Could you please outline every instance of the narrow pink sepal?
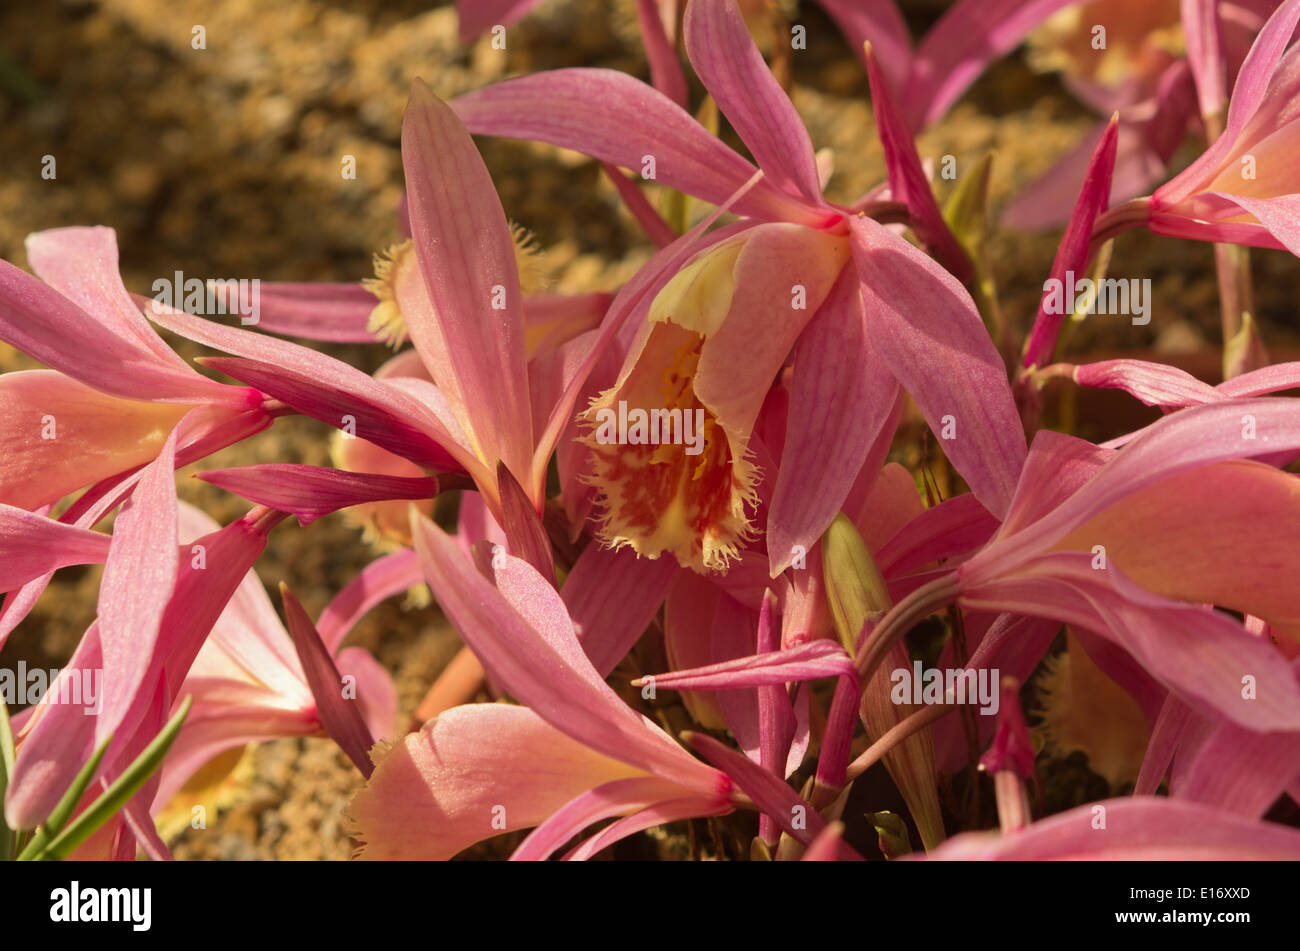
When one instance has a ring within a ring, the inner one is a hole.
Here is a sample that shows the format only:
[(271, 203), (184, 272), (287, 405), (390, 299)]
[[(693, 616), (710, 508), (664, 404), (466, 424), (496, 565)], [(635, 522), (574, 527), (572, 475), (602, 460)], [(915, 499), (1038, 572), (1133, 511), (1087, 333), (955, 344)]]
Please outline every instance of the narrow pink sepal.
[(772, 578), (782, 573), (795, 558), (798, 545), (805, 554), (812, 549), (842, 506), (871, 448), (888, 427), (899, 386), (868, 335), (860, 282), (855, 268), (846, 268), (800, 337), (796, 351), (785, 443), (767, 522), (768, 554)]
[(280, 587), (288, 629), (316, 704), (318, 718), (326, 732), (348, 756), (365, 777), (369, 778), (375, 769), (368, 752), (374, 745), (374, 739), (356, 703), (345, 698), (342, 679), (332, 657), (311, 620), (290, 590), (282, 583)]
[(821, 189), (811, 141), (803, 123), (790, 100), (765, 63), (734, 0), (694, 0), (687, 6), (684, 21), (685, 46), (697, 74), (770, 181), (815, 205), (821, 202)]
[(1169, 693), (1165, 698), (1153, 725), (1147, 749), (1134, 788), (1134, 795), (1154, 795), (1169, 769), (1188, 725), (1195, 715), (1187, 704), (1175, 694)]
[(637, 186), (619, 169), (608, 162), (601, 162), (602, 168), (615, 188), (627, 209), (641, 226), (650, 240), (659, 248), (667, 247), (678, 236)]
[(370, 314), (378, 303), (377, 298), (358, 283), (310, 283), (262, 282), (260, 286), (258, 330), (311, 340), (345, 343), (374, 343), (375, 335), (367, 329)]
[(859, 271), (871, 338), (891, 371), (918, 405), (934, 433), (941, 433), (949, 416), (957, 428), (955, 438), (942, 441), (943, 450), (987, 509), (999, 518), (1006, 513), (1027, 451), (1022, 427), (1002, 361), (968, 293), (955, 278), (907, 242), (869, 218), (851, 218), (854, 257)]
[(96, 747), (121, 726), (129, 708), (141, 703), (141, 690), (154, 691), (144, 681), (161, 636), (160, 628), (177, 578), (178, 508), (174, 475), (175, 431), (155, 461), (149, 465), (114, 523), (114, 532), (99, 592), (98, 621), (106, 684), (111, 685), (95, 723), (94, 743)]
[[(639, 811), (658, 802), (680, 799), (687, 790), (657, 776), (645, 776), (613, 780), (582, 794), (558, 810), (530, 833), (511, 856), (511, 861), (542, 861), (582, 830), (603, 819)], [(710, 804), (700, 801), (700, 815), (716, 815), (730, 810), (730, 804), (722, 797)]]
[(1217, 401), (1226, 398), (1221, 392), (1184, 371), (1169, 365), (1130, 359), (1117, 359), (1075, 366), (1070, 371), (1070, 376), (1081, 386), (1122, 389), (1149, 406), (1185, 406)]
[[(684, 109), (689, 109), (689, 92), (685, 76), (675, 48), (666, 31), (664, 21), (660, 14), (660, 0), (637, 0), (637, 13), (642, 42), (649, 63), (652, 85), (668, 98)], [(676, 15), (674, 8), (672, 15)]]
[(406, 314), (407, 330), (427, 365), (434, 366), (432, 354), (444, 354), (449, 373), (439, 375), (438, 382), (483, 462), (492, 467), (500, 459), (528, 488), (533, 444), (524, 343), (523, 301), (511, 232), (491, 178), (468, 132), (454, 111), (417, 78), (412, 87), (402, 127), (402, 150), (414, 246), (433, 312)]
[(359, 473), (324, 467), (294, 464), (265, 464), (198, 473), (197, 478), (256, 503), (295, 515), (304, 526), (327, 514), (352, 506), (371, 502), (395, 500), (421, 500), (435, 497), (441, 492), (438, 477), (412, 478), (369, 473)]
[(1217, 114), (1223, 107), (1227, 97), (1227, 70), (1221, 36), (1217, 0), (1180, 0), (1180, 18), (1187, 46), (1187, 57), (1196, 85), (1201, 116), (1208, 117)]
[(464, 557), (455, 541), (428, 519), (413, 518), (414, 544), (429, 583), (441, 607), (488, 672), (501, 687), (559, 729), (580, 742), (611, 757), (671, 780), (707, 787), (714, 782), (714, 772), (685, 753), (668, 736), (642, 719), (607, 686), (584, 655), (556, 593), (526, 562), (501, 552), (499, 573), (508, 571), (523, 598), (525, 589), (538, 608), (534, 615), (547, 621), (539, 628), (528, 620)]
[(8, 505), (0, 505), (0, 591), (13, 591), (44, 575), (66, 566), (82, 564), (99, 564), (105, 562), (111, 547), (111, 539), (108, 535), (60, 522), (54, 519)]
[(767, 771), (746, 757), (704, 734), (691, 733), (683, 735), (689, 745), (730, 777), (737, 787), (751, 799), (761, 812), (770, 816), (789, 836), (808, 846), (826, 825), (819, 813), (802, 799), (783, 779)]
[(374, 560), (368, 565), (326, 605), (317, 622), (317, 629), (328, 649), (335, 652), (346, 635), (357, 622), (377, 604), (422, 582), (423, 576), (416, 554), (411, 549), (404, 549)]
[(211, 357), (200, 360), (204, 365), (253, 385), (304, 414), (336, 428), (354, 425), (358, 436), (425, 467), (441, 471), (466, 471), (462, 458), (465, 454), (432, 413), (395, 385), (374, 380), (360, 373), (345, 382), (273, 363), (241, 358)]
[[(655, 180), (660, 184), (719, 206), (755, 175), (755, 167), (707, 131), (690, 114), (654, 88), (624, 73), (606, 69), (568, 68), (542, 72), (501, 82), (458, 98), (451, 104), (471, 133), (539, 141), (574, 150), (641, 174), (647, 157), (655, 158)], [(827, 216), (768, 181), (761, 181), (733, 206), (736, 214), (811, 224), (821, 223)]]
[(949, 228), (938, 206), (917, 150), (912, 132), (899, 108), (895, 95), (869, 48), (866, 53), (867, 69), (877, 133), (883, 147), (892, 199), (907, 204), (911, 227), (925, 244), (959, 281), (966, 283), (972, 279), (973, 268), (968, 256)]
[[(1071, 217), (1054, 259), (1049, 283), (1056, 282), (1054, 287), (1063, 288), (1070, 273), (1077, 280), (1085, 277), (1094, 222), (1108, 204), (1116, 152), (1118, 120), (1112, 117), (1093, 154)], [(1061, 306), (1048, 305), (1052, 291), (1045, 287), (1033, 328), (1025, 347), (1023, 363), (1026, 367), (1040, 366), (1051, 360), (1062, 325), (1073, 309), (1073, 301), (1063, 301), (1063, 291), (1059, 294)]]
[(653, 682), (656, 689), (691, 690), (725, 690), (748, 689), (830, 677), (849, 676), (854, 673), (853, 661), (839, 644), (828, 640), (817, 640), (795, 647), (761, 653), (685, 670), (675, 670), (641, 678), (644, 683)]

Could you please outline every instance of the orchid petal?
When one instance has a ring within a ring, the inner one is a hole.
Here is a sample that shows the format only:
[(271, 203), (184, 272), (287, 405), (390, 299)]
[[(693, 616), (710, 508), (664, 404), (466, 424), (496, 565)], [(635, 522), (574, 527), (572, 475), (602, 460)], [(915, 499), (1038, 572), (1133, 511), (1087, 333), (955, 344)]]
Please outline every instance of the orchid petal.
[(684, 21), (685, 46), (696, 72), (770, 181), (815, 205), (821, 201), (821, 189), (811, 141), (803, 123), (790, 100), (768, 68), (749, 33), (735, 0), (694, 0), (687, 6)]
[(1056, 254), (1032, 331), (1026, 344), (1023, 362), (1026, 367), (1038, 366), (1050, 360), (1056, 346), (1062, 324), (1073, 309), (1073, 301), (1064, 301), (1061, 289), (1069, 274), (1083, 273), (1087, 265), (1093, 226), (1098, 215), (1106, 209), (1109, 198), (1117, 144), (1118, 118), (1113, 116), (1093, 154), (1074, 209)]
[(557, 730), (530, 709), (504, 704), (476, 704), (451, 708), (386, 750), (381, 746), (375, 753), (376, 768), (366, 786), (355, 795), (348, 806), (351, 833), (361, 844), (356, 858), (370, 860), (415, 859), (448, 859), (470, 845), (504, 832), (537, 825), (579, 794), (611, 780), (643, 774), (621, 762), (594, 751)]
[[(931, 860), (1002, 860), (1025, 861), (1060, 860), (1189, 861), (1294, 860), (1300, 857), (1300, 831), (1276, 824), (1250, 821), (1209, 806), (1156, 797), (1128, 797), (1084, 805), (1033, 823), (1009, 837), (986, 833), (965, 833), (924, 857)], [(1106, 825), (1099, 829), (1096, 820), (1100, 808)]]
[[(524, 562), (502, 553), (503, 564), (517, 585), (527, 585), (518, 596), (532, 599), (548, 620), (543, 631), (522, 617), (514, 606), (461, 555), (455, 542), (434, 524), (421, 517), (414, 525), (415, 546), (431, 588), (441, 606), (488, 672), (502, 687), (557, 728), (596, 750), (667, 779), (712, 784), (713, 772), (688, 755), (666, 735), (645, 723), (604, 683), (583, 653), (554, 590)], [(548, 600), (552, 594), (559, 605), (558, 615)]]
[(899, 387), (869, 339), (859, 280), (852, 269), (846, 269), (799, 339), (791, 388), (785, 447), (769, 512), (767, 532), (771, 573), (774, 578), (789, 566), (799, 546), (805, 552), (812, 549), (842, 506), (873, 445), (886, 434)]
[(442, 491), (438, 478), (408, 478), (380, 474), (351, 472), (332, 468), (293, 464), (265, 464), (221, 470), (213, 470), (196, 474), (204, 481), (257, 503), (296, 515), (304, 526), (327, 514), (356, 505), (386, 500), (419, 500), (435, 497)]
[[(572, 68), (552, 70), (505, 81), (458, 98), (451, 104), (471, 133), (539, 141), (571, 149), (641, 174), (648, 158), (654, 159), (656, 182), (719, 206), (753, 176), (756, 168), (712, 135), (677, 104), (653, 88), (623, 73), (604, 69)], [(764, 180), (734, 204), (736, 214), (817, 225), (827, 216)]]
[(914, 399), (935, 433), (943, 430), (947, 416), (958, 426), (955, 438), (944, 441), (944, 450), (982, 503), (996, 516), (1005, 516), (1026, 452), (1023, 431), (1001, 360), (967, 292), (951, 275), (901, 238), (867, 218), (853, 218), (851, 222), (854, 256), (861, 278), (870, 335), (893, 374)]
[[(500, 459), (522, 483), (529, 479), (533, 445), (525, 357), (522, 299), (513, 240), (495, 188), (471, 137), (450, 107), (435, 97), (421, 80), (414, 82), (403, 124), (403, 155), (414, 246), (433, 312), (406, 313), (406, 324), (412, 340), (450, 402), (482, 461), (493, 466)], [(447, 373), (431, 362), (437, 354), (445, 356)]]

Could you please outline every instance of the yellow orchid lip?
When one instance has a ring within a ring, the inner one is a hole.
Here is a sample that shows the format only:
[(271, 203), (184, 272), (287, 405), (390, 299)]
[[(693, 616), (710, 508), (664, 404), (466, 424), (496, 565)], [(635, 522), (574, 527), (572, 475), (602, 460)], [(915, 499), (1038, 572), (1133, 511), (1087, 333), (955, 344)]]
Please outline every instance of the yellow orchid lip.
[(591, 483), (599, 489), (604, 507), (599, 531), (605, 544), (630, 547), (650, 559), (670, 551), (682, 565), (698, 572), (724, 571), (758, 530), (750, 520), (757, 505), (760, 474), (748, 442), (762, 402), (808, 317), (819, 308), (848, 259), (848, 242), (841, 236), (796, 225), (768, 223), (732, 235), (696, 255), (665, 284), (650, 304), (647, 317), (630, 349), (618, 382), (595, 398), (581, 419), (587, 428), (582, 440), (592, 451)]

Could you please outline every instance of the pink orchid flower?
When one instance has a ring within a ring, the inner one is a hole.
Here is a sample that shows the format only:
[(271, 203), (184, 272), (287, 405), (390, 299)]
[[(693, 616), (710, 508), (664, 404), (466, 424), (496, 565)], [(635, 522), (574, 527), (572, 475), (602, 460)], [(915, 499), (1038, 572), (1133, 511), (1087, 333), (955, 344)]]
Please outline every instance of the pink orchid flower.
[[(178, 546), (178, 512), (173, 473), (178, 429), (168, 437), (157, 459), (144, 468), (115, 524), (100, 589), (98, 615), (58, 677), (81, 683), (99, 682), (105, 685), (99, 705), (89, 716), (81, 705), (58, 703), (59, 690), (48, 691), (26, 719), (5, 802), (6, 818), (12, 828), (33, 828), (47, 816), (93, 751), (113, 738), (95, 775), (105, 780), (117, 774), (158, 730), (207, 634), (264, 547), (267, 532), (281, 517), (261, 510), (203, 537), (187, 549)], [(150, 800), (143, 790), (137, 796), (146, 811)]]
[(1094, 242), (1140, 224), (1156, 233), (1199, 240), (1285, 249), (1300, 255), (1300, 233), (1296, 225), (1300, 188), (1292, 158), (1292, 144), (1299, 126), (1291, 106), (1300, 77), (1300, 57), (1295, 48), (1287, 49), (1300, 17), (1300, 2), (1287, 0), (1269, 17), (1241, 67), (1230, 99), (1225, 130), (1195, 162), (1149, 197), (1112, 208), (1096, 222)]
[[(1003, 511), (1025, 449), (1000, 360), (966, 291), (943, 269), (883, 226), (825, 202), (811, 143), (794, 107), (768, 70), (732, 0), (695, 0), (685, 13), (685, 45), (698, 74), (764, 171), (756, 183), (754, 166), (719, 142), (675, 103), (631, 77), (604, 70), (566, 69), (519, 78), (459, 98), (453, 107), (474, 133), (534, 139), (577, 150), (623, 168), (641, 169), (652, 159), (658, 182), (750, 217), (711, 234), (701, 252), (680, 240), (662, 251), (613, 303), (601, 334), (626, 333), (632, 338), (619, 378), (585, 413), (603, 515), (601, 539), (653, 558), (667, 552), (697, 571), (733, 565), (756, 528), (751, 519), (761, 476), (752, 436), (770, 384), (798, 340), (789, 432), (808, 434), (801, 463), (778, 472), (766, 526), (771, 573), (787, 568), (797, 545), (810, 549), (833, 518), (893, 405), (893, 397), (873, 398), (898, 380), (938, 432), (946, 419), (960, 420), (961, 436), (944, 444), (949, 456), (990, 510)], [(941, 251), (957, 247), (936, 207), (909, 135), (882, 76), (873, 70), (873, 88), (894, 191), (906, 202), (918, 230)], [(608, 439), (599, 427), (622, 407), (697, 414), (705, 434), (701, 451)], [(825, 394), (838, 394), (828, 412)], [(800, 334), (818, 324), (811, 340)], [(953, 266), (965, 260), (958, 247)]]
[(454, 707), (387, 752), (378, 753), (375, 774), (348, 807), (363, 858), (448, 858), (470, 845), (504, 831), (537, 826), (513, 854), (515, 859), (543, 859), (593, 822), (616, 816), (624, 817), (575, 848), (567, 858), (585, 858), (630, 834), (674, 819), (725, 814), (736, 806), (738, 787), (796, 838), (809, 843), (824, 825), (813, 812), (805, 830), (790, 820), (801, 803), (792, 790), (740, 756), (701, 736), (695, 740), (726, 772), (703, 764), (616, 696), (582, 650), (559, 594), (526, 562), (503, 553), (492, 557), (495, 586), (466, 559), (456, 542), (429, 521), (418, 517), (412, 528), (419, 557), (439, 603), (499, 685), (526, 707), (484, 704)]
[[(377, 380), (303, 346), (166, 312), (153, 317), (165, 327), (240, 358), (209, 358), (205, 364), (240, 379), (256, 381), (289, 406), (428, 469), (441, 473), (468, 473), (500, 522), (504, 520), (504, 491), (499, 484), (499, 466), (521, 490), (536, 513), (541, 511), (547, 462), (564, 427), (581, 381), (573, 383), (574, 357), (589, 342), (581, 334), (550, 349), (541, 346), (528, 361), (515, 244), (488, 174), (467, 132), (449, 109), (419, 81), (413, 86), (402, 134), (414, 244), (409, 263), (393, 274), (392, 298), (415, 345), (414, 354), (401, 358), (405, 367)], [(382, 488), (357, 502), (382, 500)]]
[[(1300, 695), (1286, 653), (1209, 604), (1262, 618), (1286, 645), (1300, 635), (1290, 583), (1294, 552), (1289, 533), (1297, 518), (1296, 477), (1249, 458), (1300, 450), (1294, 401), (1274, 398), (1213, 403), (1189, 408), (1159, 422), (1117, 454), (1059, 434), (1038, 434), (1010, 511), (990, 543), (955, 569), (938, 571), (895, 608), (899, 618), (914, 618), (952, 600), (968, 611), (1013, 614), (1062, 621), (1108, 640), (1141, 669), (1136, 698), (1149, 709), (1167, 691), (1205, 716), (1256, 732), (1294, 732), (1300, 725)], [(989, 633), (974, 652), (969, 667), (997, 667), (1023, 677), (1049, 645), (1053, 627), (1021, 639)], [(859, 670), (871, 671), (900, 628), (887, 617), (858, 654)]]
[(176, 447), (181, 465), (261, 431), (272, 422), (261, 393), (249, 387), (224, 385), (203, 377), (169, 349), (148, 324), (120, 280), (115, 232), (103, 227), (58, 229), (30, 234), (25, 245), (36, 278), (0, 260), (0, 338), (53, 369), (0, 374), (0, 405), (9, 421), (0, 444), (0, 502), (31, 510), (90, 485), (110, 482), (156, 459), (169, 433), (184, 421)]

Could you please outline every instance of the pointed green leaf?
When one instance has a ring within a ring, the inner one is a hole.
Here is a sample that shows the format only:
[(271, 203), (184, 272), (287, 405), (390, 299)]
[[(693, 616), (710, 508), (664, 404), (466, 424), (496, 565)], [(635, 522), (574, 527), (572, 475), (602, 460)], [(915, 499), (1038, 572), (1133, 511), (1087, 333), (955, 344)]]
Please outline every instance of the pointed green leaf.
[(42, 860), (63, 859), (120, 810), (161, 766), (166, 754), (179, 733), (193, 702), (193, 697), (186, 697), (180, 708), (154, 739), (94, 803), (79, 816), (51, 842), (43, 854), (38, 857)]

